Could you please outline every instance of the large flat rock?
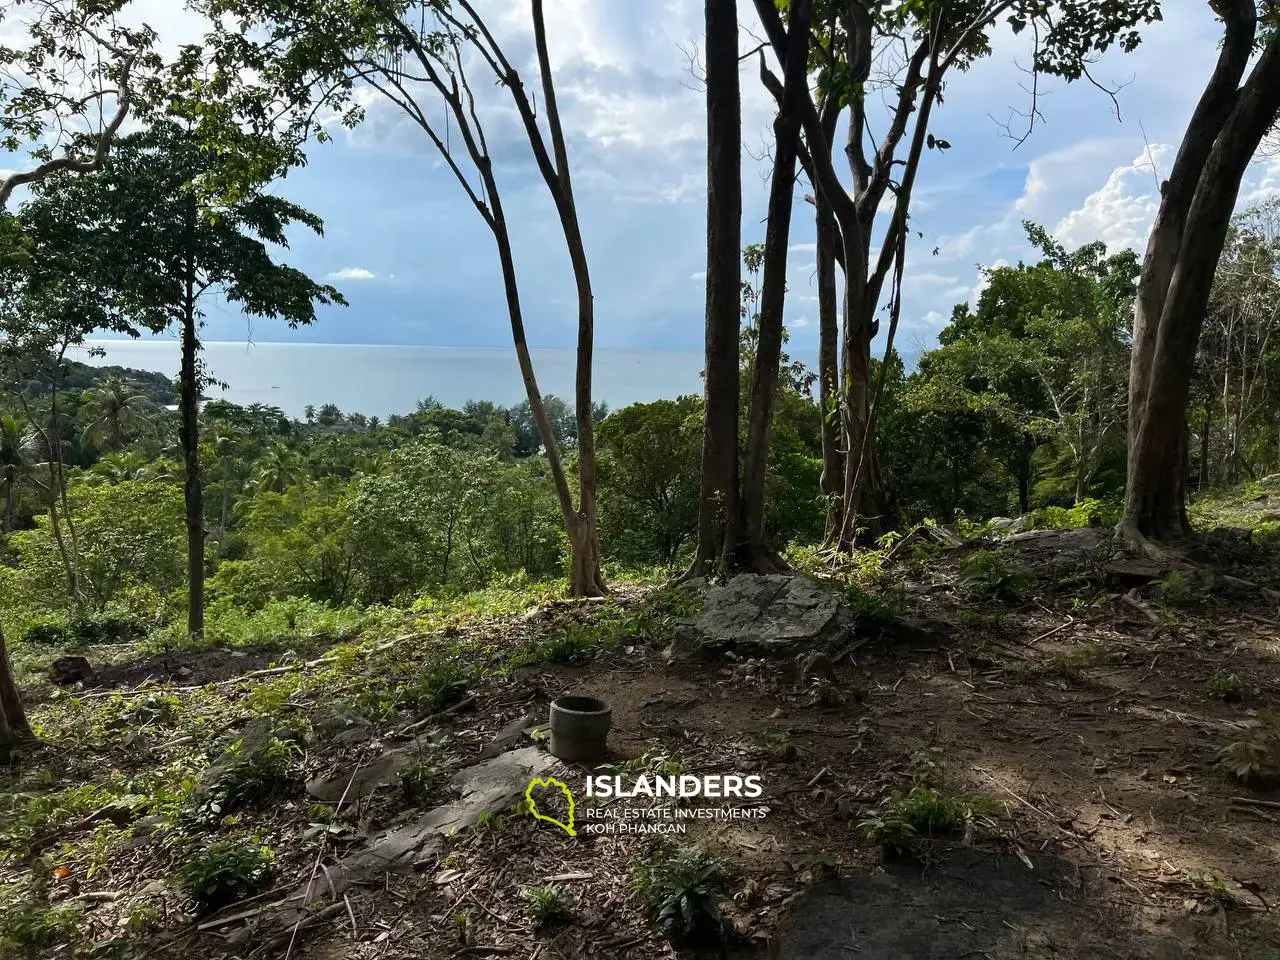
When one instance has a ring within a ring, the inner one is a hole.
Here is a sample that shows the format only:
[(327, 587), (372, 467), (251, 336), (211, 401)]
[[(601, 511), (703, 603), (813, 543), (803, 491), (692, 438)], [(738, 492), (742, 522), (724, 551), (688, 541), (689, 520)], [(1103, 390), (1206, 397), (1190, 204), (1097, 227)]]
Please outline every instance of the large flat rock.
[(782, 653), (835, 643), (848, 636), (850, 619), (841, 609), (838, 596), (809, 578), (800, 576), (740, 574), (724, 584), (710, 586), (706, 592), (704, 606), (694, 625), (694, 630), (703, 641), (720, 642), (738, 648), (751, 648), (764, 653)]

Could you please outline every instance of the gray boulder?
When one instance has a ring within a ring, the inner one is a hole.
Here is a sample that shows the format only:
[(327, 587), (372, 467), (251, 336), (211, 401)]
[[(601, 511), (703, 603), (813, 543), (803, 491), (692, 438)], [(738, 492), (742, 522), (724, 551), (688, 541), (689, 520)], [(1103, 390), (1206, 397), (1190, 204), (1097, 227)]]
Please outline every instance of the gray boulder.
[(673, 649), (674, 655), (690, 652), (697, 646), (728, 647), (747, 654), (770, 656), (792, 655), (799, 651), (816, 647), (829, 649), (842, 643), (851, 635), (854, 618), (840, 603), (837, 595), (809, 578), (801, 576), (741, 574), (720, 585), (712, 585), (706, 590), (704, 606), (696, 621), (679, 631)]

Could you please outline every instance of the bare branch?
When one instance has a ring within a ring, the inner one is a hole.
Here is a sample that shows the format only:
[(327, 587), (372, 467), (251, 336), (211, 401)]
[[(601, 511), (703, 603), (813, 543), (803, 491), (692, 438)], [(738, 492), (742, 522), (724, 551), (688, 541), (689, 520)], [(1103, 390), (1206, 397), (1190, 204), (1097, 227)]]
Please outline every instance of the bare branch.
[(5, 208), (14, 190), (21, 186), (39, 182), (61, 171), (89, 173), (102, 169), (111, 146), (133, 105), (133, 93), (130, 76), (135, 60), (134, 56), (129, 56), (122, 65), (116, 111), (111, 121), (96, 137), (95, 149), (91, 157), (77, 156), (70, 154), (48, 160), (27, 171), (13, 173), (0, 182), (0, 211)]

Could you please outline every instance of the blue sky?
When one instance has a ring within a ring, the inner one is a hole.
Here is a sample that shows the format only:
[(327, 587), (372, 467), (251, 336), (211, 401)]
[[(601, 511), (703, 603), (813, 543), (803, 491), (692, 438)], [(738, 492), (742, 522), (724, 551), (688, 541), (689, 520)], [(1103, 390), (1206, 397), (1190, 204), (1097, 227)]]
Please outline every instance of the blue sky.
[[(1088, 84), (1041, 83), (1041, 120), (1028, 140), (1017, 149), (1000, 124), (1027, 106), (1027, 39), (998, 35), (994, 57), (952, 78), (931, 130), (954, 146), (944, 154), (929, 152), (916, 188), (913, 226), (924, 233), (909, 246), (901, 346), (908, 351), (931, 344), (954, 303), (972, 298), (979, 288), (978, 264), (1010, 263), (1027, 254), (1020, 223), (1024, 217), (1044, 223), (1071, 247), (1094, 239), (1141, 248), (1155, 208), (1152, 160), (1163, 175), (1215, 56), (1220, 26), (1201, 0), (1165, 0), (1165, 22), (1150, 26), (1137, 53), (1109, 53), (1093, 71), (1099, 81), (1119, 87), (1120, 120), (1107, 96)], [(699, 349), (703, 319), (705, 160), (703, 98), (689, 72), (687, 52), (699, 43), (702, 0), (547, 0), (549, 37), (597, 299), (597, 343), (605, 348)], [(292, 333), (215, 306), (209, 313), (205, 339), (276, 341), (498, 346), (511, 343), (492, 238), (429, 144), (391, 105), (374, 101), (366, 124), (310, 151), (310, 163), (287, 178), (281, 191), (319, 214), (327, 225), (324, 239), (299, 236), (288, 259), (340, 287), (351, 302), (349, 308), (325, 310), (315, 328)], [(575, 320), (572, 279), (557, 222), (530, 159), (511, 134), (511, 114), (500, 99), (491, 99), (488, 115), (502, 141), (504, 201), (514, 231), (529, 337), (537, 347), (572, 346)], [(772, 113), (752, 60), (744, 63), (744, 242), (763, 240), (767, 167), (762, 161)], [(797, 356), (817, 350), (811, 207), (796, 203), (786, 319)], [(518, 63), (531, 54), (526, 4), (499, 0), (480, 3)], [(188, 39), (199, 27), (168, 0), (136, 0), (143, 14), (168, 40)], [(1259, 164), (1243, 193), (1261, 197), (1280, 179), (1280, 168)], [(752, 4), (741, 0), (744, 50), (754, 46)]]

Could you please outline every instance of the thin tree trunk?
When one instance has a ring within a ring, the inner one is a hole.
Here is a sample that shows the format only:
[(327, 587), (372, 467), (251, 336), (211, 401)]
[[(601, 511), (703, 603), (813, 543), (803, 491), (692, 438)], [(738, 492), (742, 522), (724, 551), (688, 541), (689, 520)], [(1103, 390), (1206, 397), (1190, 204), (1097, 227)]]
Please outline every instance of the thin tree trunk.
[(840, 390), (839, 371), (839, 307), (837, 297), (836, 266), (840, 241), (838, 229), (829, 204), (820, 192), (815, 190), (817, 230), (816, 260), (819, 306), (819, 396), (822, 415), (822, 446), (823, 468), (820, 481), (820, 489), (828, 503), (826, 538), (830, 543), (842, 525), (841, 483), (844, 467), (844, 457), (841, 446), (838, 414)]
[(2, 629), (0, 629), (0, 757), (4, 756), (18, 743), (33, 736), (13, 675), (11, 662), (8, 654), (6, 640)]
[(802, 97), (807, 96), (807, 57), (812, 0), (793, 0), (788, 34), (783, 96), (774, 124), (775, 153), (766, 230), (756, 356), (752, 377), (746, 458), (742, 493), (748, 554), (753, 571), (771, 572), (785, 565), (766, 544), (764, 522), (767, 463), (779, 377), (786, 287), (787, 252), (795, 185)]
[[(1136, 422), (1131, 423), (1130, 459), (1122, 533), (1132, 539), (1174, 540), (1191, 533), (1185, 509), (1185, 481), (1188, 458), (1187, 410), (1196, 349), (1216, 270), (1243, 175), (1263, 136), (1273, 123), (1280, 103), (1280, 36), (1273, 34), (1215, 134), (1211, 148), (1195, 179), (1194, 191), (1184, 219), (1163, 297), (1148, 290), (1145, 302), (1140, 289), (1140, 309), (1159, 302), (1160, 313), (1143, 315), (1143, 342), (1141, 352), (1135, 345), (1134, 364), (1142, 354), (1141, 379), (1146, 394), (1138, 399)], [(1221, 57), (1231, 53), (1247, 61), (1257, 18), (1252, 0), (1238, 0), (1228, 14), (1228, 36)], [(1165, 261), (1152, 264), (1154, 282), (1165, 276)], [(1167, 241), (1153, 232), (1148, 248), (1148, 261), (1152, 261), (1152, 247)], [(1187, 140), (1204, 135), (1192, 121)], [(1171, 185), (1162, 202), (1162, 212), (1174, 191)], [(1236, 35), (1244, 23), (1245, 37)]]
[[(819, 320), (819, 354), (818, 369), (823, 467), (820, 479), (820, 489), (827, 503), (827, 515), (824, 540), (829, 544), (835, 543), (842, 525), (842, 482), (844, 463), (839, 415), (840, 401), (840, 306), (838, 298), (836, 269), (843, 247), (839, 227), (830, 202), (819, 185), (819, 176), (808, 149), (825, 149), (830, 152), (840, 111), (839, 101), (831, 99), (823, 104), (820, 116), (823, 143), (801, 146), (800, 159), (814, 192), (816, 240), (816, 266)], [(775, 99), (781, 99), (781, 92), (775, 92)]]
[(185, 468), (184, 491), (188, 556), (188, 636), (193, 640), (201, 640), (204, 630), (204, 529), (202, 480), (199, 461), (199, 378), (194, 253), (189, 251), (186, 258), (186, 277), (184, 282), (181, 345), (179, 432)]
[(698, 528), (698, 548), (691, 575), (700, 576), (731, 567), (737, 546), (740, 516), (738, 462), (739, 331), (741, 316), (741, 127), (736, 0), (705, 0), (706, 94), (708, 165), (705, 366), (705, 414)]
[(1207, 489), (1209, 482), (1209, 457), (1212, 403), (1206, 403), (1204, 420), (1201, 433), (1198, 487), (1201, 491)]
[(575, 382), (575, 407), (578, 438), (579, 503), (574, 566), (569, 589), (574, 596), (600, 596), (608, 593), (600, 568), (598, 533), (597, 472), (594, 435), (594, 408), (592, 397), (594, 326), (594, 299), (587, 259), (574, 197), (567, 153), (550, 64), (542, 0), (532, 0), (532, 12), (545, 111), (555, 159), (554, 183), (549, 180), (565, 238), (575, 279), (578, 302), (578, 333)]

